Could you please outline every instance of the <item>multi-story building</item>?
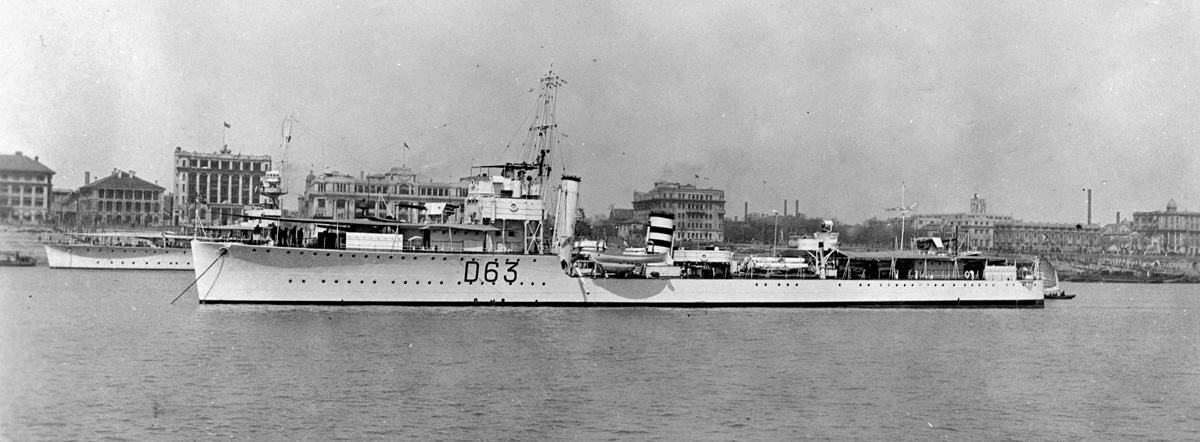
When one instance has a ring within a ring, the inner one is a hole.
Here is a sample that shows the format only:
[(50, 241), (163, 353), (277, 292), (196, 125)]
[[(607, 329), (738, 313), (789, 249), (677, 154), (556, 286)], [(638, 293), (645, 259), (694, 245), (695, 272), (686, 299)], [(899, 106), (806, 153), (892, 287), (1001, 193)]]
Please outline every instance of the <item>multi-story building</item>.
[(1133, 230), (1148, 241), (1143, 251), (1153, 253), (1200, 254), (1200, 212), (1181, 212), (1173, 199), (1168, 202), (1165, 211), (1133, 212)]
[(54, 223), (61, 225), (76, 225), (78, 218), (78, 212), (77, 208), (79, 203), (78, 196), (78, 190), (74, 189), (52, 189), (51, 204), (52, 219)]
[(1013, 218), (1008, 215), (988, 214), (986, 200), (975, 194), (970, 203), (970, 211), (965, 213), (952, 213), (919, 215), (906, 219), (907, 227), (914, 233), (906, 241), (916, 236), (938, 236), (944, 238), (957, 238), (960, 250), (986, 250), (995, 247), (995, 231), (998, 224), (1011, 223)]
[(1103, 227), (1094, 224), (1089, 225), (1062, 223), (1039, 223), (1016, 220), (997, 223), (994, 228), (994, 244), (997, 249), (1029, 253), (1059, 253), (1064, 252), (1085, 253), (1102, 251), (1102, 239)]
[(310, 172), (305, 181), (304, 193), (299, 196), (299, 216), (313, 218), (352, 219), (358, 215), (387, 216), (407, 222), (434, 221), (449, 221), (456, 214), (455, 209), (464, 207), (468, 186), (465, 181), (456, 183), (422, 182), (409, 168), (395, 167), (386, 172), (368, 175), (361, 172), (359, 178), (334, 171), (317, 175)]
[(77, 222), (84, 226), (140, 226), (161, 225), (165, 220), (166, 215), (162, 209), (162, 196), (165, 189), (157, 185), (137, 177), (135, 172), (114, 169), (110, 175), (89, 183), (91, 174), (85, 174), (85, 183), (77, 192), (76, 201), (70, 204), (75, 209)]
[(707, 244), (724, 242), (724, 232), (725, 202), (723, 190), (698, 188), (694, 185), (661, 181), (655, 183), (653, 189), (648, 192), (634, 192), (633, 209), (635, 217), (639, 220), (647, 220), (651, 211), (672, 213), (675, 217), (675, 241), (680, 242), (690, 242)]
[(39, 162), (37, 157), (28, 158), (19, 151), (12, 155), (0, 155), (0, 221), (19, 223), (43, 223), (51, 216), (51, 202), (52, 179), (55, 172)]
[(185, 151), (180, 147), (175, 147), (174, 160), (174, 195), (172, 221), (176, 224), (190, 224), (197, 216), (201, 224), (224, 224), (238, 220), (229, 215), (240, 215), (250, 208), (263, 203), (261, 192), (263, 176), (271, 169), (271, 157), (267, 155), (250, 155), (232, 154), (226, 145), (221, 151), (210, 153)]
[(1101, 250), (1101, 226), (1058, 223), (1041, 223), (1016, 220), (1010, 215), (988, 214), (986, 200), (975, 194), (971, 201), (970, 211), (966, 213), (955, 213), (920, 215), (909, 218), (907, 226), (912, 229), (913, 236), (935, 236), (948, 239), (957, 238), (960, 250), (1001, 250), (1025, 252), (1087, 252)]

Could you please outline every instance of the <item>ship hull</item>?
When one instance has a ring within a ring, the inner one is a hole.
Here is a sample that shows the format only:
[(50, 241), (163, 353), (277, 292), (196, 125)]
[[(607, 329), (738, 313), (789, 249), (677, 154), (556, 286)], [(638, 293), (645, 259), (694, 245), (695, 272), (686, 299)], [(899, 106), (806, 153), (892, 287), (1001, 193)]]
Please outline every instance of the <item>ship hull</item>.
[(95, 269), (118, 270), (175, 270), (180, 271), (193, 270), (191, 252), (185, 248), (174, 248), (103, 246), (80, 244), (44, 244), (49, 267), (60, 269)]
[(565, 274), (556, 256), (532, 255), (393, 253), (252, 246), (194, 241), (192, 245), (199, 303), (314, 304), (375, 304), (431, 306), (631, 306), (716, 307), (1043, 307), (1042, 281), (939, 281), (786, 279), (614, 278), (571, 277)]

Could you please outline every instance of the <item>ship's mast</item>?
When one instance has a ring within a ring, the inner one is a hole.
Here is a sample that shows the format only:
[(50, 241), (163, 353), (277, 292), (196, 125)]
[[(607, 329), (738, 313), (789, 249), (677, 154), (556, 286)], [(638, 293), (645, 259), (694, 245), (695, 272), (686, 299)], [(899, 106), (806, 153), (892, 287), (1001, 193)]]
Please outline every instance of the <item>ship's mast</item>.
[(281, 151), (284, 153), (280, 160), (279, 168), (267, 172), (263, 180), (262, 195), (268, 199), (267, 209), (281, 209), (279, 202), (280, 197), (287, 193), (284, 187), (282, 174), (285, 169), (286, 163), (286, 154), (287, 148), (290, 142), (292, 125), (294, 119), (290, 114), (284, 119), (281, 134)]
[(527, 154), (531, 163), (537, 167), (539, 184), (542, 195), (551, 195), (546, 191), (551, 179), (551, 171), (552, 151), (555, 147), (557, 126), (555, 120), (557, 88), (566, 83), (551, 71), (540, 79), (541, 85), (541, 90), (538, 97), (539, 105), (534, 121), (530, 128), (526, 142)]
[[(557, 124), (555, 120), (557, 92), (557, 88), (566, 83), (551, 71), (540, 79), (541, 89), (538, 98), (538, 105), (534, 120), (530, 127), (525, 144), (526, 149), (525, 156), (537, 171), (535, 194), (542, 199), (544, 204), (553, 208), (557, 200), (557, 193), (549, 191), (552, 180), (552, 153), (556, 145)], [(543, 240), (545, 233), (543, 229), (545, 213), (543, 211), (543, 220), (539, 222), (525, 222), (525, 251), (535, 250), (540, 253), (545, 250)]]

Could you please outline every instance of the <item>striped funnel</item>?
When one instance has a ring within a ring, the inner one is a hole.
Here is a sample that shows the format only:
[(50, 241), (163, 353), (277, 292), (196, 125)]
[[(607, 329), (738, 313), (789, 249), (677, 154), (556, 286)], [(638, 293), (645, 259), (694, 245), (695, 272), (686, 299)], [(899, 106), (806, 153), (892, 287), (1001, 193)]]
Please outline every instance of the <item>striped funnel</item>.
[(674, 215), (669, 213), (661, 212), (651, 212), (649, 216), (650, 224), (648, 228), (646, 248), (646, 252), (651, 254), (662, 253), (669, 253), (673, 244), (674, 220)]

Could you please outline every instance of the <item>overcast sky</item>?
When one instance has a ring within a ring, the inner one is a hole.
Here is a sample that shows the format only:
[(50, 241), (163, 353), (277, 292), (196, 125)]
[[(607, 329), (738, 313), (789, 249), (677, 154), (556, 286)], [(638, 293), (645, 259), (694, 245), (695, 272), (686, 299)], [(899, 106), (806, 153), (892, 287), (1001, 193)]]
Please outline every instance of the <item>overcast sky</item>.
[[(564, 172), (582, 176), (581, 201), (589, 215), (607, 213), (608, 206), (631, 207), (632, 193), (664, 180), (725, 190), (729, 217), (742, 216), (744, 203), (763, 214), (799, 199), (801, 213), (853, 222), (892, 215), (883, 209), (900, 205), (902, 182), (917, 214), (967, 211), (972, 193), (987, 199), (989, 212), (1040, 222), (1083, 222), (1087, 212), (1085, 187), (1094, 189), (1093, 220), (1104, 224), (1137, 211), (1161, 210), (1174, 198), (1181, 210), (1200, 211), (1200, 156), (1197, 152), (1200, 5), (1181, 1), (873, 2), (626, 2), (438, 1), (421, 2), (10, 2), (0, 22), (0, 152), (23, 151), (56, 171), (55, 187), (78, 188), (87, 170), (97, 177), (119, 167), (171, 189), (173, 149), (217, 152), (224, 136), (232, 151), (286, 159), (292, 208), (308, 170), (378, 173), (405, 163), (430, 180), (455, 181), (476, 164), (518, 159), (516, 147), (536, 98), (530, 91), (550, 68), (569, 83), (559, 90), (558, 119)], [(280, 149), (280, 126), (289, 113), (298, 119), (289, 150)]]

